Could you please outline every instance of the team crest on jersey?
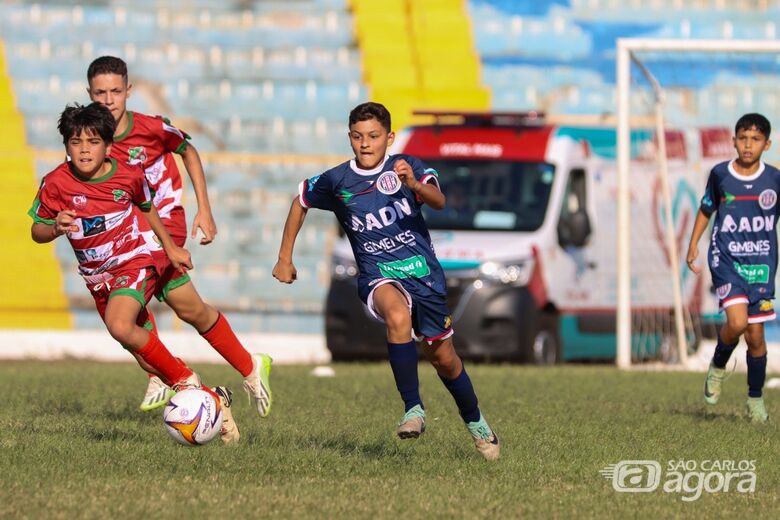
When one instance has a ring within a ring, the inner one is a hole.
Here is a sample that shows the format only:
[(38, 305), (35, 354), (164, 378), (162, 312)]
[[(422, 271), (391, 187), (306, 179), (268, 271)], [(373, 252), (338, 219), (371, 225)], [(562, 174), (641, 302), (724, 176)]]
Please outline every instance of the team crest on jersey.
[(449, 315), (445, 317), (444, 322), (444, 328), (446, 329), (450, 328), (452, 324), (452, 320), (450, 315)]
[(146, 161), (147, 157), (144, 146), (139, 146), (137, 147), (133, 147), (128, 150), (128, 159), (127, 163), (130, 165), (135, 165), (142, 164)]
[(119, 189), (115, 189), (112, 193), (113, 193), (114, 202), (129, 201), (129, 198), (127, 194), (124, 190)]
[(759, 310), (763, 312), (769, 311), (773, 309), (773, 305), (771, 301), (769, 300), (760, 300), (759, 305)]
[(86, 195), (81, 194), (77, 194), (72, 197), (72, 201), (74, 206), (77, 208), (83, 208), (85, 207), (87, 203), (87, 199)]
[(127, 276), (121, 276), (116, 278), (114, 285), (118, 287), (123, 287), (127, 286), (129, 281), (129, 277)]
[(759, 196), (759, 205), (762, 209), (766, 210), (770, 209), (776, 205), (777, 199), (777, 194), (774, 190), (770, 189), (765, 189)]
[(732, 286), (730, 282), (726, 284), (718, 287), (716, 290), (717, 295), (719, 299), (723, 299), (728, 295), (730, 291)]
[(389, 171), (381, 174), (376, 182), (377, 189), (382, 193), (386, 195), (391, 195), (399, 191), (401, 185), (401, 181), (397, 174), (393, 171)]

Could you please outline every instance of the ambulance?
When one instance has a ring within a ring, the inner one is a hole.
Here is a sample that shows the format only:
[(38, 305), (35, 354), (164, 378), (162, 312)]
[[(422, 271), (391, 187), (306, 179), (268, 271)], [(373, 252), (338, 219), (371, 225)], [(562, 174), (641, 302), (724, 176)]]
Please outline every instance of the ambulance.
[[(414, 155), (436, 170), (448, 205), (439, 211), (423, 206), (436, 254), (445, 271), (456, 349), (463, 357), (490, 360), (508, 360), (544, 364), (576, 360), (610, 360), (616, 356), (616, 234), (617, 196), (616, 129), (548, 124), (542, 114), (435, 114), (431, 124), (415, 126), (398, 133), (391, 152)], [(665, 244), (663, 202), (655, 136), (652, 130), (631, 130), (632, 318), (640, 325), (643, 313), (666, 316), (672, 324), (672, 278), (657, 277), (657, 271), (677, 270), (682, 281), (683, 304), (697, 325), (696, 330), (712, 330), (719, 318), (706, 267), (700, 277), (686, 270), (684, 254), (710, 167), (733, 156), (732, 133), (728, 127), (665, 131), (671, 201), (679, 264), (672, 268)], [(331, 283), (326, 302), (325, 323), (327, 345), (335, 359), (366, 359), (386, 357), (385, 326), (374, 320), (356, 294), (357, 268), (348, 241), (342, 236), (333, 247)], [(656, 345), (634, 346), (636, 357), (657, 357), (662, 349), (660, 335)], [(707, 235), (699, 242), (701, 264), (706, 266)]]

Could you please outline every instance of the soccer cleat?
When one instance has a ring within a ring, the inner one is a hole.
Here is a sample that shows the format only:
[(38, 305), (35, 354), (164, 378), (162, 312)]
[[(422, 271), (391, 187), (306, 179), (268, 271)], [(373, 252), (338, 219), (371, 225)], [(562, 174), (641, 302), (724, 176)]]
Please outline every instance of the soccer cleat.
[(402, 439), (417, 439), (425, 430), (425, 412), (421, 405), (416, 405), (405, 413), (398, 425), (397, 432), (398, 437)]
[(158, 376), (151, 376), (149, 380), (148, 386), (143, 400), (139, 407), (141, 411), (148, 412), (156, 409), (165, 406), (175, 393), (171, 388), (166, 385)]
[(748, 397), (746, 404), (747, 412), (748, 416), (752, 423), (761, 424), (768, 422), (768, 413), (765, 407), (764, 402), (762, 397)]
[(199, 376), (195, 372), (191, 372), (193, 373), (187, 378), (172, 385), (172, 389), (176, 392), (182, 391), (188, 389), (198, 389), (202, 387), (201, 381)]
[(716, 367), (711, 363), (710, 363), (705, 381), (704, 390), (704, 399), (707, 404), (714, 405), (718, 402), (721, 392), (722, 386), (726, 373), (726, 369)]
[(488, 460), (498, 460), (500, 453), (500, 446), (498, 438), (487, 423), (481, 414), (479, 420), (475, 422), (467, 423), (466, 425), (473, 438), (476, 448), (483, 457)]
[(250, 398), (254, 398), (257, 409), (261, 417), (266, 417), (271, 413), (272, 399), (272, 394), (269, 380), (272, 362), (272, 358), (265, 354), (252, 354), (253, 366), (252, 371), (244, 380), (243, 386)]
[(220, 431), (221, 440), (223, 444), (229, 444), (238, 443), (240, 439), (240, 431), (233, 417), (231, 408), (232, 404), (232, 392), (229, 388), (222, 386), (218, 386), (213, 389), (215, 394), (218, 396), (222, 407), (223, 419), (222, 427)]

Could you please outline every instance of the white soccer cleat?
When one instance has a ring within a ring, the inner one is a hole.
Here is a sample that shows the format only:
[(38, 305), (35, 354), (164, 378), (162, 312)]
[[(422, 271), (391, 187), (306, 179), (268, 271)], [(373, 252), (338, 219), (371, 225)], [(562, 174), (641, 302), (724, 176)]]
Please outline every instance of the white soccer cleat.
[(166, 405), (175, 392), (169, 387), (157, 376), (151, 376), (149, 380), (146, 392), (142, 402), (139, 407), (141, 411), (148, 412), (162, 407)]
[(222, 444), (231, 444), (238, 443), (240, 439), (240, 431), (233, 417), (231, 408), (232, 404), (232, 391), (226, 387), (222, 386), (218, 386), (213, 389), (215, 394), (219, 397), (223, 415), (223, 421), (220, 433)]
[(270, 384), (270, 374), (272, 361), (271, 357), (265, 354), (252, 354), (253, 366), (252, 371), (244, 380), (243, 386), (250, 398), (255, 400), (256, 407), (261, 417), (265, 418), (270, 414), (272, 403), (272, 394)]

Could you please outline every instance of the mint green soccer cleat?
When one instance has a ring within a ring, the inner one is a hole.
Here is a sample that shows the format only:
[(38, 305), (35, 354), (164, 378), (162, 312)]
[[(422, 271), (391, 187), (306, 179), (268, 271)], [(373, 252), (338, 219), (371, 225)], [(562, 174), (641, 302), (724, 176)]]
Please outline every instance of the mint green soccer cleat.
[(165, 406), (175, 393), (172, 389), (163, 383), (159, 377), (153, 375), (149, 380), (146, 392), (142, 402), (139, 407), (141, 411), (148, 412), (159, 408)]
[(710, 363), (705, 381), (704, 390), (704, 399), (707, 404), (714, 405), (718, 402), (722, 388), (722, 384), (725, 378), (726, 372), (726, 368), (717, 368), (711, 363)]
[(752, 398), (754, 397), (748, 397), (746, 404), (747, 412), (750, 421), (755, 424), (762, 424), (768, 422), (768, 414), (762, 397)]
[(407, 411), (400, 421), (396, 432), (399, 438), (404, 439), (417, 439), (425, 430), (425, 412), (421, 405), (416, 405)]
[(500, 441), (481, 414), (479, 420), (475, 422), (467, 423), (466, 425), (474, 441), (476, 448), (483, 457), (488, 460), (498, 460), (500, 453)]
[(259, 415), (264, 418), (270, 414), (272, 405), (272, 395), (270, 383), (270, 374), (272, 362), (272, 358), (265, 354), (252, 354), (253, 366), (252, 371), (244, 380), (243, 386), (249, 397), (254, 399)]

